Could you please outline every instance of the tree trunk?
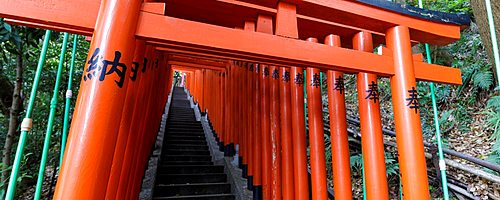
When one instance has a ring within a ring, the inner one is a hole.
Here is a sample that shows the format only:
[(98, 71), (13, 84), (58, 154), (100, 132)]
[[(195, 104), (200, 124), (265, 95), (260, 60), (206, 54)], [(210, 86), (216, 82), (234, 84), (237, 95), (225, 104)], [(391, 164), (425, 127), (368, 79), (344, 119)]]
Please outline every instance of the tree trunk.
[[(496, 74), (494, 63), (494, 59), (490, 32), (488, 19), (486, 9), (485, 0), (471, 0), (471, 4), (473, 11), (475, 20), (478, 26), (482, 41), (483, 45), (488, 53), (490, 63), (493, 67), (492, 68), (493, 74)], [(496, 0), (491, 0), (492, 12), (495, 24), (497, 39), (500, 43), (500, 1)], [(499, 81), (494, 78), (495, 82)]]
[[(12, 148), (14, 137), (17, 131), (18, 125), (19, 113), (22, 106), (21, 96), (21, 92), (23, 80), (23, 51), (22, 44), (19, 43), (17, 56), (16, 61), (16, 79), (14, 88), (12, 104), (10, 110), (10, 116), (9, 127), (4, 146), (3, 157), (2, 161), (5, 167), (11, 166), (11, 158)], [(6, 182), (9, 176), (9, 170), (4, 170), (1, 177), (2, 182)]]
[(0, 110), (1, 114), (5, 116), (6, 117), (10, 115), (10, 108), (12, 104), (13, 95), (14, 87), (11, 83), (8, 77), (0, 72)]

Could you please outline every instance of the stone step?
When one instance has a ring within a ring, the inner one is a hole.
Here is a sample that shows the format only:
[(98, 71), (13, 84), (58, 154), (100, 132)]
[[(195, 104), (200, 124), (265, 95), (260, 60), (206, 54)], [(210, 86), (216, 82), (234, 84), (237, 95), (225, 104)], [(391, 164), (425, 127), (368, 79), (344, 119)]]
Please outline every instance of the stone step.
[(224, 166), (215, 166), (212, 160), (205, 136), (204, 130), (201, 122), (196, 121), (195, 113), (187, 99), (187, 95), (182, 88), (176, 87), (173, 93), (172, 102), (167, 121), (166, 130), (160, 164), (156, 176), (156, 183), (153, 200), (167, 199), (194, 200), (233, 200), (236, 198), (231, 194), (231, 186), (227, 181), (227, 176), (225, 173)]
[(210, 152), (206, 150), (188, 150), (172, 149), (168, 149), (163, 152), (166, 156), (171, 155), (190, 155), (194, 156), (199, 155), (210, 155)]
[(169, 123), (167, 122), (166, 126), (167, 130), (169, 128), (174, 129), (191, 128), (199, 128), (203, 129), (203, 125), (202, 127), (201, 123), (197, 122), (189, 123), (191, 122), (178, 122), (175, 124)]
[(197, 121), (176, 121), (168, 119), (167, 122), (168, 125), (175, 125), (175, 124), (183, 126), (192, 125), (200, 125), (201, 127), (201, 122)]
[(179, 144), (196, 145), (205, 145), (207, 144), (206, 140), (196, 140), (182, 139), (170, 138), (168, 139), (169, 140), (165, 139), (165, 145), (168, 146), (171, 144)]
[(166, 174), (201, 174), (220, 173), (224, 173), (224, 166), (214, 165), (179, 165), (175, 166), (166, 166), (162, 167), (159, 171)]
[(175, 134), (171, 135), (173, 134), (166, 133), (165, 136), (166, 139), (169, 140), (201, 140), (205, 141), (205, 135), (200, 134), (200, 135), (186, 133), (186, 134), (179, 133)]
[(175, 127), (167, 126), (167, 132), (204, 132), (203, 128), (201, 127), (189, 126), (179, 127)]
[(180, 124), (198, 124), (201, 123), (197, 121), (193, 118), (194, 119), (183, 119), (185, 120), (177, 119), (169, 119), (171, 118), (167, 119), (167, 124), (173, 124), (171, 123)]
[(165, 155), (167, 156), (162, 156), (162, 161), (200, 161), (211, 161), (212, 159), (210, 155), (172, 155)]
[(176, 200), (233, 200), (235, 199), (234, 195), (230, 194), (215, 194), (211, 195), (196, 195), (182, 196), (164, 197), (155, 197), (152, 199), (157, 200), (171, 200), (169, 199)]
[(172, 196), (200, 195), (219, 194), (226, 194), (231, 193), (231, 188), (230, 184), (226, 183), (198, 183), (194, 184), (177, 184), (163, 185), (161, 184), (156, 186), (154, 191), (156, 195), (169, 197)]
[(166, 146), (164, 146), (164, 149), (168, 150), (169, 149), (188, 150), (208, 150), (208, 146), (206, 145), (195, 145), (177, 144), (170, 144)]
[(164, 161), (160, 167), (169, 166), (189, 165), (211, 165), (214, 163), (211, 161)]
[(227, 178), (226, 174), (222, 173), (212, 174), (214, 173), (210, 174), (159, 174), (158, 178), (157, 179), (157, 184), (184, 184), (191, 183), (189, 184), (196, 183), (214, 183), (227, 182)]

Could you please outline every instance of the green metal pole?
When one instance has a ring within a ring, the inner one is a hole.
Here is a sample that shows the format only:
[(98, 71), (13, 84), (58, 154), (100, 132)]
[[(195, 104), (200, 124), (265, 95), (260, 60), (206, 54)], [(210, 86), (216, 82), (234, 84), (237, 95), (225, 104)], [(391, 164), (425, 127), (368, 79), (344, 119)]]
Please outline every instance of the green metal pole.
[(364, 162), (362, 162), (362, 182), (363, 186), (362, 184), (363, 188), (362, 187), (363, 191), (363, 200), (364, 200), (368, 199), (366, 197), (366, 182), (365, 182), (366, 180), (365, 175)]
[(490, 0), (485, 0), (487, 13), (490, 31), (491, 40), (492, 44), (494, 59), (496, 69), (497, 81), (499, 87), (500, 85), (500, 59), (498, 43), (495, 28), (494, 17), (493, 19), (491, 4)]
[[(446, 166), (444, 158), (442, 139), (441, 136), (439, 120), (437, 106), (435, 91), (435, 85), (431, 81), (430, 86), (431, 94), (435, 125), (436, 133), (436, 142), (438, 146), (439, 166), (441, 176), (444, 200), (449, 200), (449, 196), (447, 180), (446, 171)], [(430, 55), (429, 45), (425, 44), (426, 51), (427, 57), (427, 61), (428, 63), (432, 63)]]
[(62, 164), (62, 162), (64, 154), (66, 144), (67, 136), (69, 125), (69, 116), (71, 104), (72, 92), (71, 87), (72, 89), (72, 79), (73, 73), (76, 54), (76, 50), (78, 39), (78, 35), (74, 35), (73, 41), (72, 54), (71, 62), (70, 67), (68, 74), (68, 82), (66, 94), (65, 105), (64, 118), (62, 134), (61, 143), (60, 157), (59, 168)]
[(15, 191), (19, 170), (27, 135), (32, 126), (32, 121), (31, 117), (38, 86), (47, 50), (49, 41), (50, 39), (51, 31), (47, 29), (45, 36), (44, 42), (43, 44), (41, 53), (37, 67), (31, 92), (28, 106), (25, 117), (21, 125), (21, 132), (19, 141), (14, 161), (8, 186), (6, 196), (6, 200), (12, 200), (14, 197)]
[(399, 192), (400, 200), (403, 200), (402, 186), (401, 177), (399, 174)]
[(320, 72), (320, 92), (321, 90), (320, 94), (322, 94), (323, 84), (323, 72)]
[[(438, 114), (436, 97), (435, 92), (435, 86), (433, 82), (430, 83), (430, 88), (432, 103), (434, 117), (434, 121), (436, 132), (436, 141), (438, 148), (439, 166), (441, 178), (442, 185), (443, 195), (444, 200), (449, 200), (449, 196), (447, 180), (446, 173), (446, 165), (444, 159), (443, 147), (442, 142), (440, 130), (439, 119)], [(432, 60), (431, 58), (429, 45), (426, 43), (425, 45), (427, 62), (432, 65)], [(419, 0), (419, 7), (423, 9), (423, 4), (422, 0)]]
[(59, 87), (66, 51), (67, 43), (69, 35), (68, 33), (64, 33), (63, 43), (60, 56), (60, 60), (58, 66), (55, 85), (54, 84), (53, 96), (50, 103), (50, 109), (47, 128), (44, 143), (41, 161), (39, 171), (34, 199), (39, 200), (41, 196), (43, 181), (48, 154), (49, 150), (51, 134), (52, 132), (54, 119), (55, 117), (58, 100)]

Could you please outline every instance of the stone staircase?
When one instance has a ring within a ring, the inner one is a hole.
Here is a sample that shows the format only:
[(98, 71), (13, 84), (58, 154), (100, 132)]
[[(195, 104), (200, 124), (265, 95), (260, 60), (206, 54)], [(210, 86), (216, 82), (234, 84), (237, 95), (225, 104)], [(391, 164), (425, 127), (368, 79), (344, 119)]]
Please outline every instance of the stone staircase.
[(236, 198), (231, 193), (231, 185), (228, 183), (227, 176), (224, 172), (224, 166), (214, 165), (205, 137), (201, 123), (195, 119), (195, 115), (186, 94), (182, 88), (175, 88), (173, 92), (172, 103), (169, 113), (160, 164), (157, 173), (153, 199), (182, 199), (205, 200), (232, 200)]

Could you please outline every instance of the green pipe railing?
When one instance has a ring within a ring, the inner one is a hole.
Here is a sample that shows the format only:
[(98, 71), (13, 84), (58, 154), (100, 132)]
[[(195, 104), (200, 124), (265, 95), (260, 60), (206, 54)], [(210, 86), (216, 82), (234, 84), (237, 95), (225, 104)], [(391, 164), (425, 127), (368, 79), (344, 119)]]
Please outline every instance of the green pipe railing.
[(365, 174), (364, 161), (363, 159), (362, 166), (362, 184), (363, 196), (363, 200), (367, 200), (366, 191), (366, 179)]
[(492, 13), (491, 3), (490, 0), (485, 0), (487, 14), (489, 26), (491, 41), (493, 50), (494, 62), (496, 70), (497, 80), (497, 86), (500, 86), (500, 59), (498, 43), (496, 34), (496, 30), (494, 20)]
[[(449, 200), (449, 196), (447, 179), (446, 172), (446, 166), (444, 158), (442, 139), (441, 134), (438, 114), (436, 98), (435, 91), (435, 86), (433, 82), (431, 82), (430, 85), (430, 90), (431, 94), (433, 111), (434, 115), (434, 119), (436, 132), (436, 142), (438, 147), (439, 165), (440, 172), (441, 176), (443, 195), (444, 200)], [(425, 43), (427, 62), (431, 64), (432, 63), (430, 54), (429, 45)]]
[[(446, 166), (444, 158), (443, 148), (440, 128), (439, 121), (435, 91), (435, 86), (433, 82), (431, 82), (430, 85), (430, 90), (432, 102), (433, 111), (435, 128), (436, 130), (436, 142), (438, 147), (439, 167), (441, 178), (442, 187), (444, 200), (449, 200), (449, 196), (447, 179), (446, 172)], [(425, 43), (426, 56), (427, 62), (432, 65), (432, 60), (431, 58), (429, 44)], [(421, 8), (423, 8), (423, 2), (424, 1), (420, 0), (418, 1), (420, 9)]]
[(68, 133), (69, 125), (69, 115), (71, 106), (72, 92), (71, 87), (72, 89), (72, 83), (74, 66), (76, 55), (76, 50), (78, 39), (78, 35), (74, 35), (73, 41), (72, 54), (71, 62), (68, 74), (68, 82), (66, 94), (65, 99), (65, 105), (64, 118), (62, 134), (60, 155), (59, 168), (62, 164), (62, 162), (64, 154), (66, 143)]
[(321, 97), (323, 93), (322, 94), (323, 90), (323, 72), (320, 71), (320, 91)]
[(26, 140), (27, 134), (30, 130), (32, 126), (32, 120), (31, 118), (37, 91), (43, 66), (44, 64), (49, 42), (51, 33), (51, 31), (47, 29), (46, 33), (37, 67), (31, 92), (28, 106), (25, 117), (22, 122), (21, 127), (21, 132), (19, 141), (13, 165), (9, 182), (6, 196), (6, 200), (12, 200), (14, 197), (15, 191), (20, 165), (22, 158)]
[(57, 71), (56, 80), (54, 87), (53, 94), (50, 104), (50, 109), (48, 121), (42, 154), (39, 171), (34, 199), (39, 200), (41, 196), (43, 181), (45, 170), (50, 144), (51, 135), (53, 128), (54, 121), (58, 100), (58, 96), (61, 76), (67, 47), (67, 43), (69, 35), (68, 33), (64, 33), (63, 43), (61, 51), (60, 58)]

